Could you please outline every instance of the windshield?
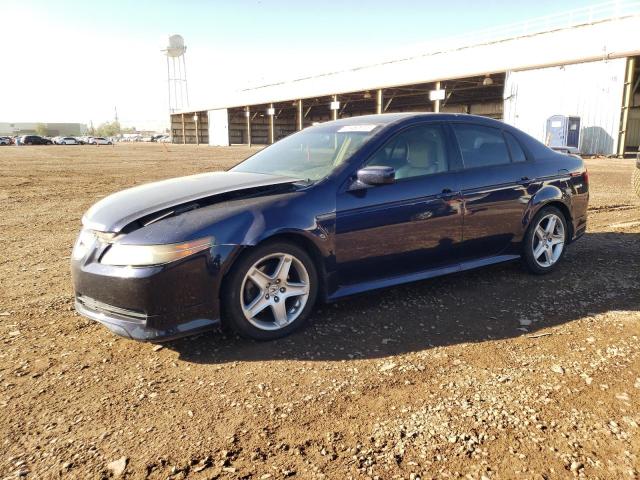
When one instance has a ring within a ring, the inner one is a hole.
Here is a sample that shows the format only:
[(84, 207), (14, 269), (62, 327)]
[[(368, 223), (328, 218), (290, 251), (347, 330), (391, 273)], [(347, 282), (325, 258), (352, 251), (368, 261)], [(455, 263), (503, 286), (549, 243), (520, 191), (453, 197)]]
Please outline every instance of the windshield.
[(346, 161), (379, 129), (380, 125), (328, 125), (309, 128), (285, 138), (257, 153), (232, 169), (231, 171), (269, 174), (287, 176), (303, 180), (315, 181), (327, 176), (337, 167)]

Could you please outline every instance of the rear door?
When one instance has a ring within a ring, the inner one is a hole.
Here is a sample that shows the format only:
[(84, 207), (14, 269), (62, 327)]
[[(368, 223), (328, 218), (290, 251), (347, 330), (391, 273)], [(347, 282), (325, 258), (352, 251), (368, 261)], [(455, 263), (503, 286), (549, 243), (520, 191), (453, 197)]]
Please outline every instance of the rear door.
[(344, 286), (409, 274), (438, 267), (457, 266), (454, 250), (462, 238), (462, 202), (456, 173), (452, 171), (454, 143), (447, 129), (441, 123), (427, 123), (405, 129), (392, 138), (366, 162), (365, 166), (393, 166), (396, 171), (395, 183), (351, 190), (346, 185), (344, 190), (338, 193), (336, 221), (336, 257), (340, 284)]
[(465, 122), (455, 122), (452, 126), (460, 151), (464, 167), (461, 179), (461, 188), (464, 204), (463, 238), (459, 254), (462, 261), (498, 255), (510, 251), (512, 246), (521, 240), (523, 235), (523, 218), (532, 193), (538, 187), (535, 179), (531, 178), (532, 167), (524, 151), (514, 136), (498, 128)]

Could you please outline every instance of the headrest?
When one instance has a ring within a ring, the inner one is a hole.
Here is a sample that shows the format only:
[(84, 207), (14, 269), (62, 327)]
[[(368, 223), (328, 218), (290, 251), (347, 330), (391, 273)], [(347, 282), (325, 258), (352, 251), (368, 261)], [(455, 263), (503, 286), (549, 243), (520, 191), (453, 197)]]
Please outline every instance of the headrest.
[(425, 168), (435, 162), (436, 146), (434, 142), (426, 139), (417, 138), (410, 142), (409, 141), (407, 156), (407, 160), (408, 164), (414, 167)]
[(505, 153), (505, 148), (503, 144), (497, 143), (483, 143), (478, 150), (478, 160), (481, 165), (490, 165), (495, 163), (496, 159), (500, 159), (504, 157)]

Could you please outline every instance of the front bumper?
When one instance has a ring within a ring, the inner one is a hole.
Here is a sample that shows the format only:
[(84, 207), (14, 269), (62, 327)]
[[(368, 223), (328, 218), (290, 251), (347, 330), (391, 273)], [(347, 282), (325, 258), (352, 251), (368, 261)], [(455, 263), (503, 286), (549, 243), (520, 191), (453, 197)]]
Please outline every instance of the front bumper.
[[(107, 305), (84, 296), (76, 297), (75, 306), (77, 313), (100, 323), (117, 335), (135, 340), (154, 342), (167, 341), (209, 330), (220, 323), (220, 319), (195, 319), (181, 323), (177, 323), (164, 329), (159, 329), (148, 326), (148, 317), (142, 317), (133, 316), (138, 312), (128, 312), (123, 315), (122, 309)], [(116, 309), (121, 311), (117, 314), (111, 313)], [(172, 323), (170, 319), (166, 319), (163, 323)]]
[(80, 261), (72, 261), (72, 272), (75, 294), (75, 308), (79, 314), (101, 323), (117, 335), (141, 341), (165, 341), (211, 329), (220, 323), (219, 290), (226, 263), (233, 255), (237, 247), (230, 245), (217, 246), (170, 264), (151, 267), (120, 267), (101, 264), (92, 254)]

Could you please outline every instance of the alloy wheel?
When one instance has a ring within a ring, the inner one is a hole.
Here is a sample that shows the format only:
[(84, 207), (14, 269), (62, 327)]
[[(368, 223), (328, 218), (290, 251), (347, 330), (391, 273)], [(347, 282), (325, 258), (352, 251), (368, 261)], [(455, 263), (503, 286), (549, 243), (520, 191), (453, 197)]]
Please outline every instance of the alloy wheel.
[(538, 265), (545, 268), (552, 267), (559, 259), (565, 246), (565, 229), (564, 224), (560, 218), (555, 213), (551, 213), (541, 218), (535, 228), (532, 244), (533, 258)]
[(296, 320), (305, 308), (309, 297), (310, 289), (309, 274), (301, 261), (291, 254), (279, 253), (273, 253), (262, 258), (253, 264), (244, 276), (241, 287), (241, 307), (247, 321), (257, 328), (263, 330), (278, 330), (284, 328)]

